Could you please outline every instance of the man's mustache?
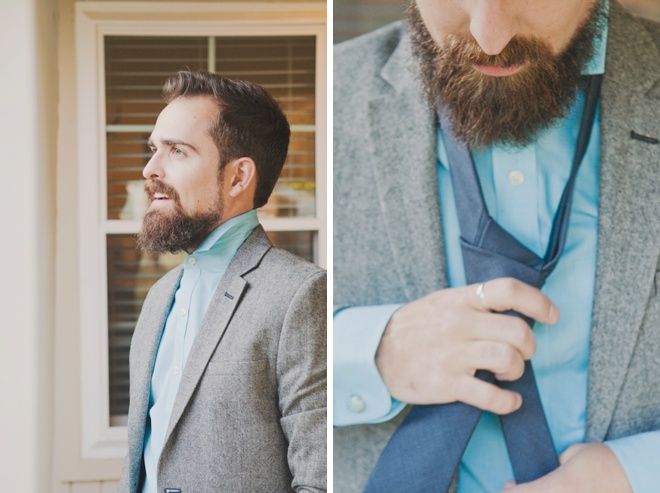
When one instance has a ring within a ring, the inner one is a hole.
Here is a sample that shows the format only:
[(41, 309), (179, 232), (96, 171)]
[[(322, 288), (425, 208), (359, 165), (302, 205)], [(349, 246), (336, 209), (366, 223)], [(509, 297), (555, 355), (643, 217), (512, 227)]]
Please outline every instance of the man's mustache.
[(165, 195), (176, 203), (179, 204), (179, 194), (174, 188), (159, 180), (147, 180), (144, 185), (144, 189), (148, 197), (149, 201), (153, 201), (156, 193), (164, 194)]
[(549, 44), (543, 40), (532, 36), (516, 36), (510, 40), (506, 47), (498, 55), (486, 55), (473, 37), (466, 35), (447, 35), (443, 37), (442, 49), (447, 49), (450, 56), (450, 62), (457, 65), (472, 64), (484, 66), (495, 66), (505, 68), (517, 65), (556, 58)]

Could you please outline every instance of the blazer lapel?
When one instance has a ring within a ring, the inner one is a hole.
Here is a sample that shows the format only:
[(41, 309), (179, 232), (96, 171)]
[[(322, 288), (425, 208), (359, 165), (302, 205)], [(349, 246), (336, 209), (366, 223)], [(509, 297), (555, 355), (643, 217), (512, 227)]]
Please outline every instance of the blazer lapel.
[(164, 444), (165, 448), (172, 433), (184, 412), (204, 372), (209, 361), (221, 339), (235, 311), (239, 305), (247, 283), (242, 276), (256, 268), (264, 255), (272, 246), (262, 227), (258, 226), (239, 249), (229, 266), (212, 298), (188, 357), (173, 408)]
[(374, 156), (376, 183), (381, 209), (388, 233), (387, 237), (403, 289), (409, 301), (415, 299), (447, 285), (437, 183), (436, 156), (436, 123), (434, 114), (420, 96), (418, 84), (414, 81), (410, 65), (410, 42), (405, 36), (382, 70), (381, 75), (384, 82), (383, 90), (368, 103), (369, 123), (368, 149)]
[(602, 441), (606, 436), (636, 343), (648, 300), (651, 295), (660, 251), (660, 201), (657, 194), (660, 189), (660, 146), (631, 138), (631, 130), (643, 135), (659, 138), (658, 116), (660, 112), (660, 102), (648, 96), (659, 78), (660, 57), (651, 38), (613, 1), (611, 7), (606, 74), (602, 90), (601, 117), (601, 169), (597, 269), (590, 353), (587, 424), (587, 441)]
[(149, 295), (149, 303), (145, 303), (131, 345), (131, 352), (141, 356), (130, 358), (135, 365), (131, 370), (130, 392), (129, 429), (132, 430), (129, 436), (129, 448), (128, 455), (132, 458), (130, 471), (132, 491), (137, 491), (142, 459), (146, 419), (149, 409), (149, 400), (154, 362), (162, 333), (174, 296), (184, 270), (180, 267), (167, 274)]

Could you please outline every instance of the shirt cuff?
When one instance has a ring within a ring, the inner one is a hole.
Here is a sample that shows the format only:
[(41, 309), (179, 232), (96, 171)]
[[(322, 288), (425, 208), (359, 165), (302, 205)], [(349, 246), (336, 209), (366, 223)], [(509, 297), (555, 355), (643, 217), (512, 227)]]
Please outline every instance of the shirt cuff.
[(616, 456), (625, 472), (634, 493), (656, 493), (660, 484), (660, 442), (660, 431), (652, 431), (605, 442)]
[(333, 414), (334, 426), (380, 423), (391, 419), (404, 409), (405, 404), (392, 398), (376, 367), (375, 356), (383, 333), (391, 317), (402, 304), (346, 308), (335, 313), (333, 327)]

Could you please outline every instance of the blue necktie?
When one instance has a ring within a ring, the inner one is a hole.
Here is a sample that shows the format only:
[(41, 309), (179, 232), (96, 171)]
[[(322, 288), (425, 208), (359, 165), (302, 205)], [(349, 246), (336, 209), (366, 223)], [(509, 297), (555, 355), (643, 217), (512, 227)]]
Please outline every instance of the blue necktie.
[[(586, 91), (587, 96), (570, 176), (556, 212), (546, 254), (540, 258), (521, 244), (491, 218), (485, 205), (474, 163), (467, 147), (453, 137), (450, 120), (441, 109), (438, 113), (445, 141), (461, 234), (460, 241), (467, 283), (472, 284), (503, 277), (513, 277), (540, 289), (555, 266), (563, 250), (568, 228), (571, 201), (578, 170), (587, 148), (599, 97), (602, 75), (589, 77)], [(414, 406), (387, 444), (364, 489), (364, 493), (397, 492), (447, 492), (465, 449), (481, 415), (481, 410), (460, 402), (438, 405)], [(527, 360), (523, 377), (513, 382), (496, 382), (493, 373), (478, 370), (475, 377), (521, 394), (523, 401), (521, 408), (513, 413), (499, 416), (517, 484), (525, 483), (545, 475), (558, 467), (558, 461), (538, 392), (531, 363)], [(535, 321), (518, 313), (508, 312), (524, 319), (531, 327)]]

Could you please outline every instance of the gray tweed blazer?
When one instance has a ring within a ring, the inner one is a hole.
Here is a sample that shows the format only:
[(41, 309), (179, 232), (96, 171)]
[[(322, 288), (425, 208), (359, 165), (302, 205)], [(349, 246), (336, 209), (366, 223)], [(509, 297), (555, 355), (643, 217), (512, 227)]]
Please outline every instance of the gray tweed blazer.
[[(409, 302), (447, 285), (437, 184), (435, 118), (423, 100), (419, 86), (409, 66), (410, 43), (401, 24), (395, 24), (336, 47), (334, 69), (334, 305), (351, 306)], [(660, 144), (631, 138), (631, 131), (660, 140), (660, 29), (658, 25), (632, 18), (612, 1), (601, 111), (602, 135), (598, 254), (594, 305), (593, 314), (588, 381), (587, 441), (602, 441), (660, 428), (660, 168)], [(334, 484), (336, 493), (359, 492), (389, 438), (402, 419), (398, 418), (386, 424), (340, 428), (334, 432)]]
[[(184, 493), (253, 492), (318, 492), (326, 490), (326, 274), (322, 269), (271, 245), (260, 225), (238, 250), (212, 299), (188, 358), (175, 402), (158, 468), (158, 492), (178, 487)], [(145, 302), (132, 341), (130, 355), (130, 407), (128, 420), (129, 446), (119, 488), (120, 493), (138, 493), (152, 368), (163, 327), (182, 273), (180, 266), (167, 274), (153, 286)]]

